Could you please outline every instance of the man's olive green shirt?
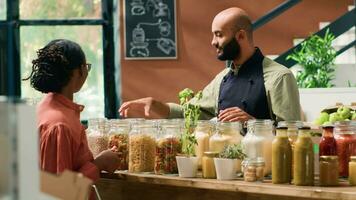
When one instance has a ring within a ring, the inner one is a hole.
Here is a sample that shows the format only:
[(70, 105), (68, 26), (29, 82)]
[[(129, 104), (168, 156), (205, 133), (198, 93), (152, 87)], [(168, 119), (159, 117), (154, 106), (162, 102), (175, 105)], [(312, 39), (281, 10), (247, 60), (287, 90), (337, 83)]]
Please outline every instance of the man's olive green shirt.
[[(301, 120), (300, 108), (301, 109), (299, 98), (299, 93), (296, 81), (291, 71), (287, 68), (266, 57), (263, 59), (263, 72), (264, 82), (271, 119), (278, 121), (282, 121)], [(232, 69), (230, 68), (226, 68), (217, 75), (203, 90), (203, 98), (199, 100), (192, 98), (189, 103), (200, 106), (202, 112), (200, 118), (201, 119), (209, 119), (216, 117), (216, 113), (218, 113), (218, 101), (220, 89), (220, 85), (224, 76)], [(182, 106), (174, 103), (168, 103), (170, 110), (169, 118), (183, 118), (183, 113)]]

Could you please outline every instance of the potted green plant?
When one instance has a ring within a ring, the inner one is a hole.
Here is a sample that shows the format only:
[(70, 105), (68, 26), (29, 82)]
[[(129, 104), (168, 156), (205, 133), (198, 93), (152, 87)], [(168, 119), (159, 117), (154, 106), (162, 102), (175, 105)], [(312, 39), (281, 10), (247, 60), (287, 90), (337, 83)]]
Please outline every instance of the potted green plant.
[(241, 162), (246, 156), (246, 155), (243, 150), (241, 143), (238, 144), (228, 145), (224, 147), (224, 150), (219, 154), (219, 158), (214, 158), (214, 162), (216, 171), (217, 179), (222, 180), (228, 180), (236, 178), (236, 175), (237, 171), (241, 171)]
[(192, 98), (197, 98), (198, 100), (202, 98), (202, 92), (200, 91), (195, 95), (192, 89), (187, 88), (179, 92), (180, 103), (183, 107), (184, 119), (184, 130), (182, 134), (180, 139), (182, 146), (182, 155), (176, 157), (178, 168), (178, 172), (180, 177), (196, 177), (196, 173), (198, 168), (198, 159), (195, 155), (195, 146), (197, 143), (197, 139), (193, 133), (197, 123), (199, 117), (201, 112), (199, 106), (197, 105), (190, 104), (189, 101)]
[(308, 39), (301, 44), (301, 48), (299, 51), (295, 51), (286, 58), (287, 60), (291, 59), (297, 62), (303, 69), (298, 71), (296, 77), (299, 88), (329, 88), (334, 86), (331, 81), (335, 78), (335, 72), (334, 63), (336, 56), (336, 51), (332, 46), (332, 42), (335, 36), (327, 30), (324, 37), (321, 37), (317, 35), (313, 35)]

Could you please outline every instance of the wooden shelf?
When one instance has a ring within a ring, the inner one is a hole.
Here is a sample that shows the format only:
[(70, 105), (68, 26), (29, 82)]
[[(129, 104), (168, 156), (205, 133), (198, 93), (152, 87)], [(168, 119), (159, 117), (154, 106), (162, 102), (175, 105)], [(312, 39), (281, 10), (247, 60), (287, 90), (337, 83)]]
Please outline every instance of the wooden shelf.
[[(98, 185), (104, 184), (100, 186), (102, 190), (106, 190), (104, 187), (115, 183), (128, 186), (128, 184), (138, 183), (139, 187), (144, 187), (148, 186), (149, 190), (153, 191), (157, 187), (161, 193), (165, 193), (161, 186), (166, 186), (166, 188), (179, 188), (182, 190), (189, 188), (190, 193), (193, 189), (202, 190), (206, 190), (219, 192), (226, 192), (230, 195), (234, 193), (238, 196), (246, 198), (240, 198), (245, 200), (248, 195), (263, 197), (273, 197), (273, 199), (288, 199), (292, 198), (303, 199), (338, 199), (347, 200), (356, 199), (356, 187), (350, 187), (347, 182), (341, 182), (339, 187), (334, 187), (302, 186), (272, 184), (270, 180), (267, 180), (262, 183), (254, 183), (246, 182), (241, 179), (226, 181), (222, 181), (214, 179), (190, 178), (180, 178), (176, 175), (165, 175), (143, 174), (137, 174), (120, 171), (112, 174), (103, 173)], [(143, 188), (138, 190), (144, 190)]]

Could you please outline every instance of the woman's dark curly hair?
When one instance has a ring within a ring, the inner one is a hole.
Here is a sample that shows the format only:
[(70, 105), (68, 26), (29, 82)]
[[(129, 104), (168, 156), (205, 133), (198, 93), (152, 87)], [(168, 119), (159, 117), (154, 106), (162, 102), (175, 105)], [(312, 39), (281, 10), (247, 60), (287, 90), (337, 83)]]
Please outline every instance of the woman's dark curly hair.
[(30, 76), (26, 80), (30, 79), (31, 86), (35, 89), (43, 93), (54, 92), (61, 92), (62, 88), (67, 85), (72, 75), (73, 70), (81, 67), (86, 61), (84, 52), (78, 44), (72, 41), (64, 39), (59, 39), (49, 42), (44, 48), (37, 50), (37, 59), (32, 60), (32, 71)]

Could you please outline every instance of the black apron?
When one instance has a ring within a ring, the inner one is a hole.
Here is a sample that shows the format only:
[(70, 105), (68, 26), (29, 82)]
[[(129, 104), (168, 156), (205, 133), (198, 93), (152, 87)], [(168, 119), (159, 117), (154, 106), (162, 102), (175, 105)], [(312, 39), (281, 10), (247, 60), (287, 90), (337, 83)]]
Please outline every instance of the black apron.
[(220, 87), (218, 103), (218, 112), (224, 109), (232, 107), (238, 107), (243, 110), (250, 115), (257, 119), (271, 119), (269, 112), (267, 97), (264, 83), (263, 70), (263, 61), (264, 57), (260, 50), (257, 48), (253, 56), (242, 65), (241, 66), (236, 76), (232, 70), (224, 77), (221, 83)]

